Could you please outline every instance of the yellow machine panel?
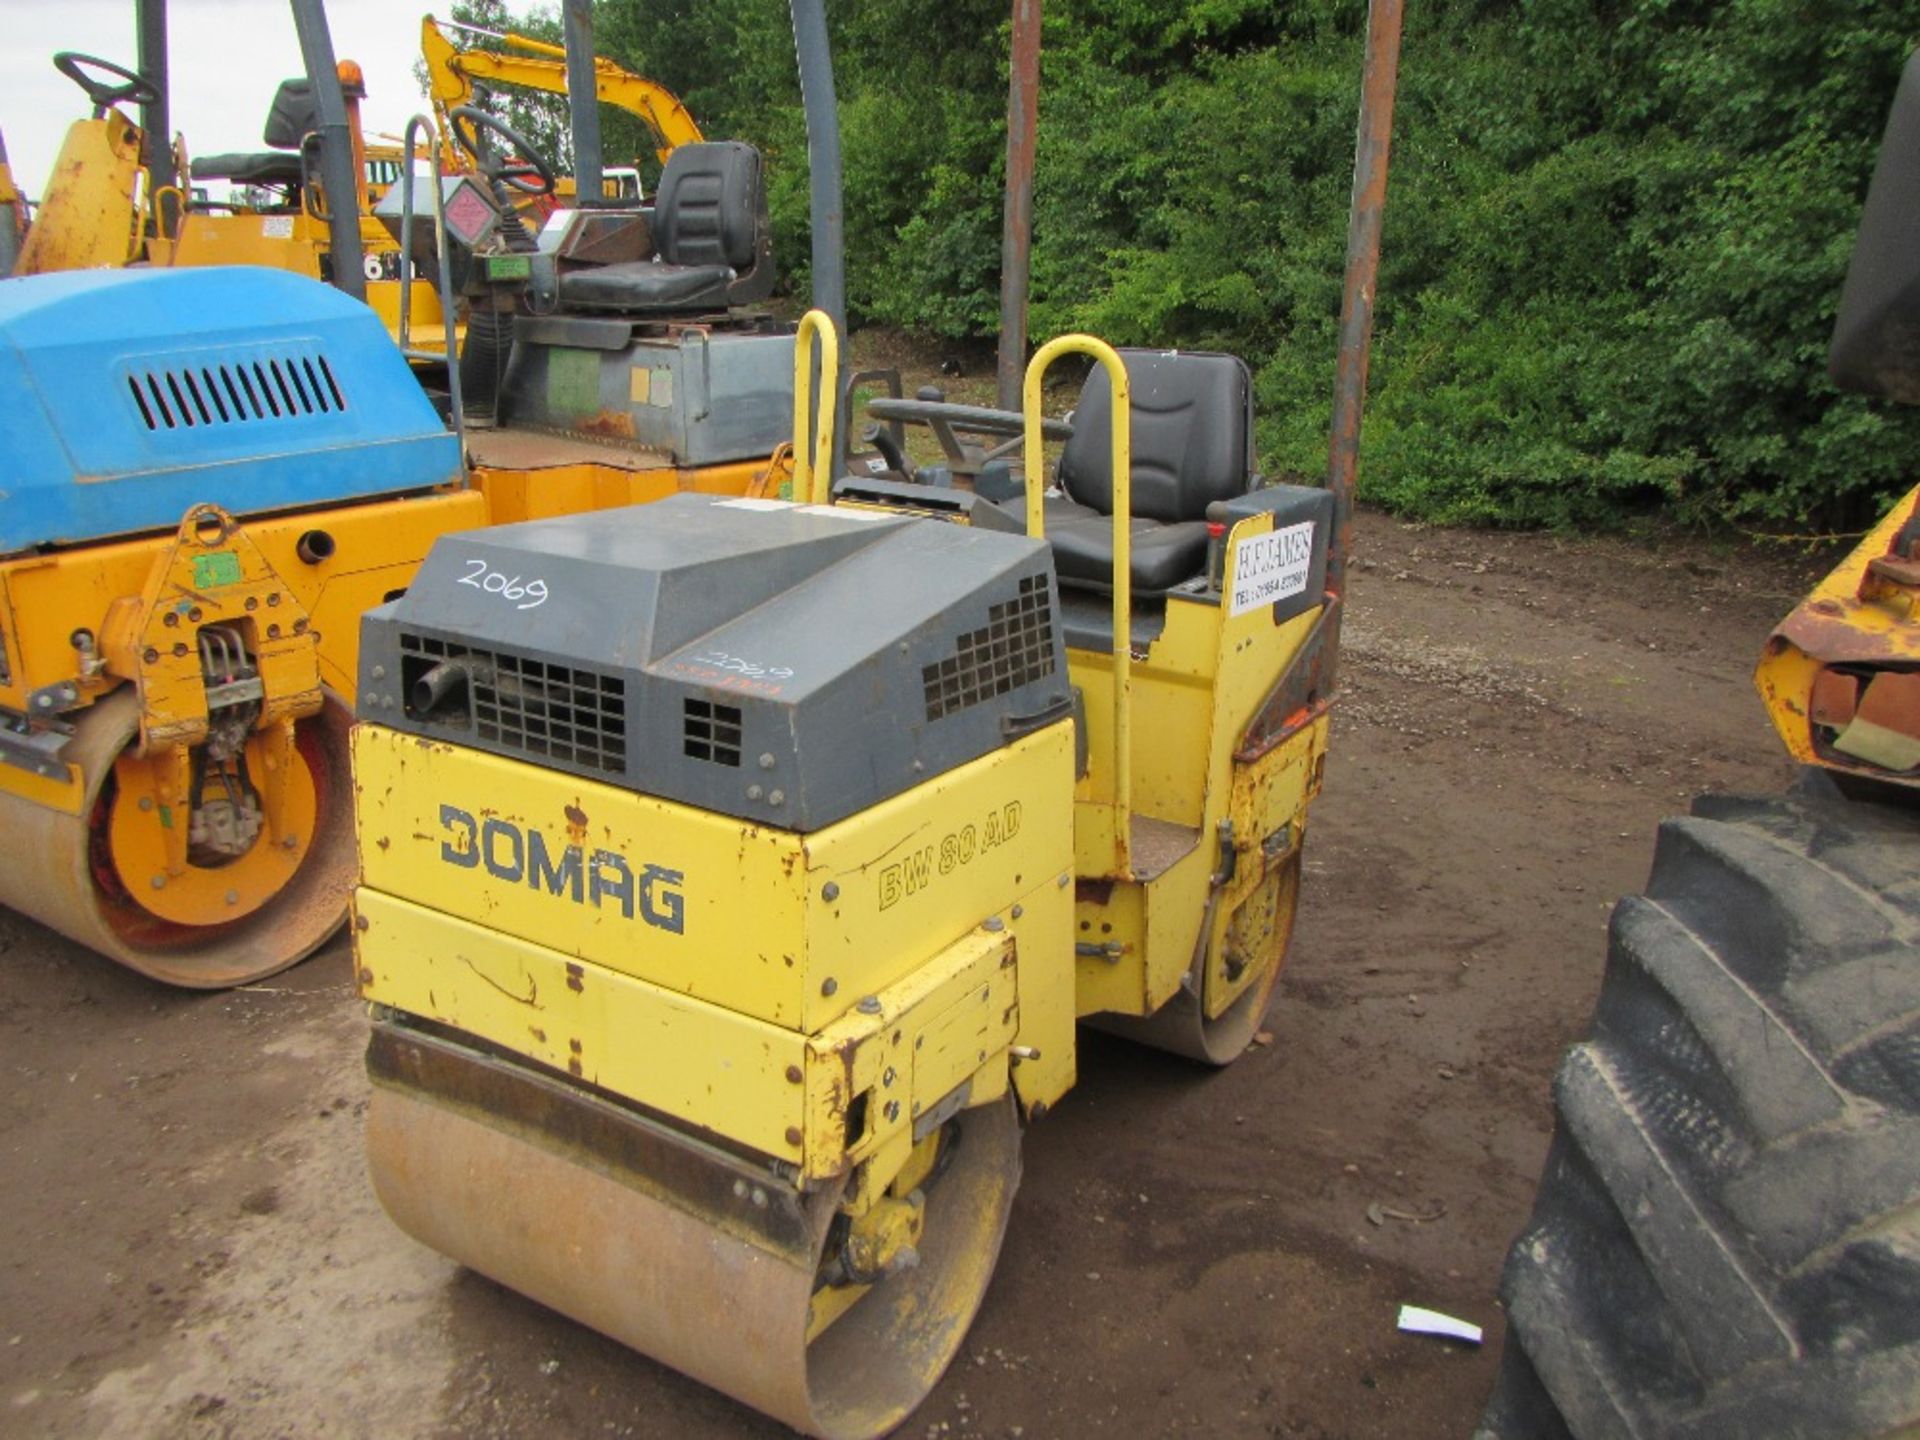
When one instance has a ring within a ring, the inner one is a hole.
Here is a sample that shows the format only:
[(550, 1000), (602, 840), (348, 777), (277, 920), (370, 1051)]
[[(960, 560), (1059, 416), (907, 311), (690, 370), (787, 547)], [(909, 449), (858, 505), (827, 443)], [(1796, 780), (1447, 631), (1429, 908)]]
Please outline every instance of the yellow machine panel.
[(255, 265), (283, 269), (316, 277), (321, 274), (319, 257), (328, 247), (327, 226), (303, 213), (262, 213), (208, 214), (188, 212), (181, 215), (173, 238), (156, 237), (148, 243), (151, 262), (163, 266)]
[(473, 472), (474, 484), (487, 495), (491, 523), (508, 523), (651, 502), (680, 492), (739, 495), (777, 494), (791, 474), (791, 459), (719, 465), (693, 470), (675, 468), (668, 457), (637, 453), (623, 454), (602, 446), (534, 433), (476, 432), (473, 447), (478, 463)]
[(1055, 725), (812, 835), (797, 835), (377, 726), (361, 726), (353, 739), (364, 886), (442, 913), (476, 917), (495, 930), (774, 1025), (814, 1034), (981, 923), (1037, 892), (1058, 891), (1071, 868), (1070, 809), (1059, 789), (1072, 770), (1070, 729)]
[(142, 131), (117, 111), (109, 109), (101, 118), (77, 121), (70, 127), (13, 272), (22, 275), (126, 264), (138, 251), (140, 212), (138, 182), (142, 176), (140, 157)]
[[(0, 561), (0, 646), (9, 660), (0, 705), (28, 713), (41, 696), (72, 694), (86, 704), (59, 762), (0, 765), (0, 817), (18, 843), (16, 863), (0, 868), (0, 901), (115, 959), (168, 983), (199, 987), (243, 983), (302, 959), (336, 930), (354, 875), (344, 757), (345, 707), (354, 695), (361, 613), (404, 589), (436, 535), (485, 524), (484, 496), (459, 491), (242, 521), (217, 513), (194, 515), (179, 532)], [(259, 724), (234, 753), (261, 796), (260, 842), (210, 831), (195, 840), (184, 821), (208, 735), (205, 635), (226, 635), (261, 663)], [(237, 851), (217, 864), (189, 863), (195, 843)]]
[(1754, 675), (1774, 726), (1797, 762), (1862, 773), (1897, 783), (1920, 783), (1920, 651), (1920, 626), (1915, 623), (1916, 602), (1920, 602), (1920, 562), (1912, 558), (1911, 532), (1920, 513), (1920, 489), (1903, 497), (1839, 566), (1822, 580), (1771, 635)]
[[(363, 888), (355, 901), (360, 989), (366, 999), (471, 1034), (700, 1130), (796, 1166), (811, 1179), (834, 1178), (909, 1130), (925, 1111), (986, 1070), (967, 1095), (968, 1104), (989, 1102), (1004, 1091), (1007, 1052), (1021, 1028), (1010, 936), (979, 930), (875, 997), (878, 1006), (854, 1010), (813, 1036), (777, 1026), (474, 924)], [(848, 1121), (857, 1099), (858, 1129)]]
[[(323, 684), (351, 698), (357, 669), (360, 615), (406, 585), (435, 536), (487, 524), (485, 497), (471, 490), (249, 520), (232, 528), (233, 543), (246, 542), (278, 578), (280, 594), (308, 623)], [(76, 675), (75, 628), (102, 633), (114, 604), (140, 597), (177, 537), (156, 536), (0, 560), (0, 639), (11, 662), (6, 680), (0, 683), (0, 705), (27, 711), (33, 690)], [(97, 692), (139, 675), (137, 656), (134, 669), (98, 668), (91, 678)], [(301, 557), (302, 540), (318, 531), (332, 542), (328, 554), (310, 561)], [(0, 767), (0, 789), (12, 780), (7, 767)], [(208, 551), (210, 555), (234, 548), (225, 544)], [(27, 623), (48, 616), (52, 624)]]

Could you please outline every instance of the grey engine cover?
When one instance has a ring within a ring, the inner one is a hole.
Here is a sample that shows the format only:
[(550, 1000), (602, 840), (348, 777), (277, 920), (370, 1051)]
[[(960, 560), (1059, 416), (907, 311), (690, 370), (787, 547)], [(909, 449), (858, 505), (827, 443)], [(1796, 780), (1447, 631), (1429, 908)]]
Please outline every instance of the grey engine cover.
[(372, 611), (363, 620), (358, 706), (361, 718), (790, 830), (816, 830), (984, 754), (1068, 712), (1070, 694), (1049, 550), (1027, 537), (860, 511), (684, 494), (643, 506), (488, 529), (439, 539), (404, 597)]

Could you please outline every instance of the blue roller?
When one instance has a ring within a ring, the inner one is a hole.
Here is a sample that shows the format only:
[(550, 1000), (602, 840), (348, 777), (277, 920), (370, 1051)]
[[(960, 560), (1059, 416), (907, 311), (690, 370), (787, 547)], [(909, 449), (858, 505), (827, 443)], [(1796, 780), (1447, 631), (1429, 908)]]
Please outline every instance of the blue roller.
[(173, 528), (193, 504), (210, 502), (240, 516), (455, 484), (463, 478), (458, 449), (374, 312), (321, 283), (286, 272), (252, 266), (71, 272), (0, 280), (0, 554)]

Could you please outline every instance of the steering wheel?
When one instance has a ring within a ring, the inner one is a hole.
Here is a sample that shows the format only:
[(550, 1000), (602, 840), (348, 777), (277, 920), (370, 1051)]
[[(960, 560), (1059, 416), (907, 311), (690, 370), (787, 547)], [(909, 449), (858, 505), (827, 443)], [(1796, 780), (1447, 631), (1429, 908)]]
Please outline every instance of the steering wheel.
[[(1020, 412), (948, 402), (920, 396), (913, 399), (878, 397), (868, 402), (868, 412), (876, 418), (926, 425), (938, 431), (943, 428), (959, 433), (1016, 438), (1024, 436), (1024, 417)], [(1044, 417), (1042, 425), (1044, 439), (1064, 440), (1072, 434), (1072, 426), (1064, 420)]]
[[(449, 112), (449, 125), (456, 142), (474, 160), (482, 175), (490, 181), (497, 181), (516, 193), (536, 197), (551, 195), (556, 185), (551, 165), (539, 154), (528, 140), (499, 119), (474, 106), (462, 105)], [(505, 143), (513, 157), (494, 155), (483, 143), (483, 131), (492, 133)]]
[[(875, 420), (924, 425), (933, 431), (953, 472), (974, 477), (992, 460), (1015, 457), (1023, 444), (1025, 422), (1022, 413), (944, 401), (934, 387), (926, 387), (913, 399), (884, 396), (869, 400), (866, 410)], [(1070, 422), (1046, 417), (1041, 423), (1044, 440), (1063, 441), (1073, 433)], [(912, 479), (917, 467), (900, 468), (886, 446), (876, 446), (891, 466)], [(962, 436), (990, 437), (1000, 443), (990, 445), (970, 444)]]
[[(161, 98), (161, 91), (156, 84), (135, 72), (101, 58), (77, 52), (59, 52), (52, 58), (56, 69), (81, 88), (94, 107), (94, 118), (99, 118), (112, 106), (124, 102), (143, 106), (157, 104)], [(124, 82), (114, 86), (85, 72), (89, 69), (99, 70)]]

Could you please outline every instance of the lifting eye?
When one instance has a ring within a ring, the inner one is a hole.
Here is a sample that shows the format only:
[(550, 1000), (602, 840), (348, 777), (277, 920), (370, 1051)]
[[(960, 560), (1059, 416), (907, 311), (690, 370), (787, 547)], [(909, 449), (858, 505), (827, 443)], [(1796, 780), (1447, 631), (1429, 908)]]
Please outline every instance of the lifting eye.
[(317, 529), (306, 532), (299, 537), (296, 543), (296, 553), (299, 559), (310, 565), (318, 565), (331, 558), (335, 552), (336, 546), (333, 537), (326, 531)]

